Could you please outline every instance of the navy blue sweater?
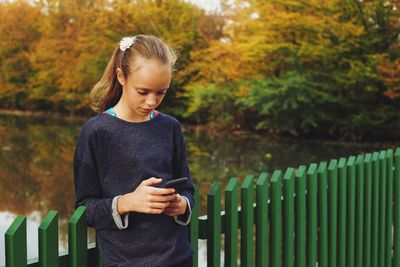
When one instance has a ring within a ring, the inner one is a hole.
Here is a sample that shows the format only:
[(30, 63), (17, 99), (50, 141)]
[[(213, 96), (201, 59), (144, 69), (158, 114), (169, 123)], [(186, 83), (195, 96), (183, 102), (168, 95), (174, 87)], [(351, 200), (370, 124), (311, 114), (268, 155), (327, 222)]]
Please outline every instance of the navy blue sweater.
[(82, 128), (73, 161), (76, 197), (76, 206), (85, 205), (88, 224), (96, 229), (96, 241), (101, 253), (105, 266), (169, 266), (183, 261), (192, 255), (188, 237), (188, 227), (180, 225), (171, 217), (164, 214), (154, 215), (130, 212), (127, 218), (129, 222), (126, 229), (120, 230), (117, 226), (112, 214), (112, 204), (115, 197), (135, 190), (140, 182), (151, 177), (158, 177), (163, 178), (163, 183), (169, 180), (180, 177), (190, 177), (189, 181), (180, 193), (189, 200), (190, 208), (194, 205), (193, 193), (194, 189), (187, 163), (184, 139), (179, 122), (173, 117), (161, 113), (152, 120), (141, 122), (128, 122), (106, 114), (99, 114), (85, 123)]

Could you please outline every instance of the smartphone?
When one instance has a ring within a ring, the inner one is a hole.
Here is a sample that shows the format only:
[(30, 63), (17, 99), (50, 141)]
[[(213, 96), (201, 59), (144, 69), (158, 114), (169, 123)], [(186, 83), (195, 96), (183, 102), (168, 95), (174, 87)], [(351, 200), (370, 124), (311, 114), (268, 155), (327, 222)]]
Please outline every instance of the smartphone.
[(183, 186), (188, 181), (188, 177), (183, 177), (175, 179), (169, 181), (165, 183), (164, 187), (167, 188), (174, 188), (176, 192), (179, 192)]

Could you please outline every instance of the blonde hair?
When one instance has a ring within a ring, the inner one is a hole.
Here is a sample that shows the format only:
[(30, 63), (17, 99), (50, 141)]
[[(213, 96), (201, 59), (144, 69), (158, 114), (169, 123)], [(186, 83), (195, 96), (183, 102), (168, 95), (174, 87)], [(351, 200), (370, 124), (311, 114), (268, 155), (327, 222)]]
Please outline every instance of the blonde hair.
[(89, 98), (90, 104), (92, 109), (97, 112), (102, 112), (117, 104), (122, 94), (122, 87), (117, 78), (117, 68), (121, 69), (126, 80), (129, 74), (136, 71), (139, 67), (135, 65), (135, 59), (141, 57), (147, 59), (157, 59), (162, 63), (170, 66), (172, 70), (177, 58), (173, 49), (160, 39), (156, 37), (148, 35), (137, 35), (134, 42), (129, 48), (124, 51), (121, 50), (119, 45), (115, 50), (101, 78), (92, 89)]

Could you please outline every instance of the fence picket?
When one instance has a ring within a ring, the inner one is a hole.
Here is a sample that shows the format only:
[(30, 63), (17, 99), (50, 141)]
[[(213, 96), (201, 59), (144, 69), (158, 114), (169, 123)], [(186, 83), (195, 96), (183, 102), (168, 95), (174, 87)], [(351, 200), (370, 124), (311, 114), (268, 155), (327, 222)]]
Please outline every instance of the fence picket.
[(393, 261), (393, 266), (400, 266), (400, 148), (397, 148), (395, 152), (395, 161), (394, 166), (395, 164), (395, 169), (393, 181), (394, 187), (394, 216), (394, 233), (393, 238), (394, 242), (393, 247), (394, 254)]
[(317, 202), (317, 164), (313, 163), (310, 166), (307, 172), (307, 178), (308, 182), (307, 189), (307, 238), (307, 262), (309, 267), (316, 266), (317, 262)]
[(214, 182), (211, 188), (208, 193), (207, 198), (207, 261), (211, 267), (220, 267), (221, 235), (221, 205), (220, 182)]
[(295, 240), (296, 244), (295, 253), (295, 266), (300, 267), (306, 267), (306, 166), (300, 166), (296, 173), (296, 198), (295, 205), (296, 205), (295, 209), (296, 233)]
[(365, 190), (364, 181), (364, 157), (360, 154), (356, 159), (356, 191), (357, 192), (356, 196), (355, 211), (356, 209), (355, 224), (356, 225), (355, 232), (355, 266), (359, 267), (363, 267), (363, 247), (364, 241), (363, 237), (364, 225), (364, 188)]
[(254, 247), (253, 242), (254, 230), (253, 232), (254, 224), (254, 210), (253, 206), (254, 200), (254, 180), (253, 176), (247, 176), (244, 181), (241, 188), (241, 206), (242, 210), (241, 215), (241, 266), (247, 267), (253, 266), (253, 249)]
[(364, 227), (363, 234), (364, 238), (363, 247), (363, 253), (364, 257), (363, 259), (363, 263), (365, 267), (371, 267), (371, 230), (372, 232), (371, 224), (372, 202), (372, 162), (371, 164), (372, 157), (372, 153), (367, 153), (364, 158), (364, 181), (365, 179), (364, 186), (365, 189), (364, 194)]
[(268, 173), (262, 173), (259, 177), (257, 181), (256, 188), (256, 267), (269, 267), (269, 237), (268, 230), (269, 232), (268, 209), (268, 197), (269, 199), (268, 190)]
[(347, 192), (346, 188), (347, 188), (346, 182), (347, 178), (346, 163), (346, 158), (340, 158), (338, 165), (338, 266), (342, 267), (346, 267), (346, 222)]
[(27, 265), (27, 245), (26, 222), (26, 217), (20, 215), (16, 217), (16, 218), (5, 233), (5, 245), (6, 267), (22, 267)]
[(356, 188), (355, 165), (355, 156), (349, 156), (347, 163), (347, 221), (347, 228), (346, 232), (347, 244), (347, 266), (354, 266), (355, 262), (355, 199), (356, 191), (355, 193)]
[(372, 156), (372, 180), (374, 183), (372, 194), (372, 211), (371, 215), (372, 219), (371, 226), (372, 230), (371, 239), (371, 266), (378, 267), (378, 252), (379, 242), (378, 238), (379, 220), (379, 199), (380, 185), (379, 181), (380, 179), (379, 156), (379, 152), (374, 152)]
[(281, 199), (282, 195), (281, 184), (281, 178), (282, 174), (280, 170), (275, 170), (271, 178), (270, 186), (271, 194), (271, 215), (270, 219), (271, 225), (270, 231), (271, 237), (270, 243), (271, 251), (271, 266), (281, 266), (282, 261), (281, 257), (282, 253), (282, 209)]
[(289, 267), (293, 266), (294, 260), (294, 168), (288, 168), (285, 173), (283, 179), (283, 191), (284, 196), (283, 201), (283, 247), (283, 266)]
[(393, 227), (392, 220), (393, 193), (393, 150), (390, 149), (386, 151), (386, 170), (387, 174), (386, 176), (387, 180), (386, 191), (386, 203), (385, 205), (386, 209), (385, 240), (385, 248), (386, 246), (385, 255), (385, 263), (387, 267), (392, 267), (392, 237), (393, 233), (392, 228)]
[(225, 194), (225, 213), (226, 217), (225, 224), (225, 266), (229, 267), (233, 267), (238, 265), (237, 261), (238, 259), (238, 205), (238, 178), (231, 178), (226, 187)]
[(338, 200), (338, 187), (337, 160), (331, 160), (329, 164), (328, 171), (328, 207), (329, 213), (328, 211), (329, 225), (329, 231), (328, 235), (329, 241), (328, 248), (329, 246), (329, 256), (328, 254), (329, 262), (329, 267), (337, 267), (337, 225), (338, 218), (337, 214)]
[(59, 267), (59, 258), (58, 251), (59, 253), (58, 238), (58, 215), (57, 211), (51, 210), (43, 220), (39, 228), (39, 265), (42, 267)]
[(386, 151), (381, 151), (379, 155), (380, 175), (380, 180), (379, 178), (380, 183), (379, 204), (379, 232), (378, 239), (379, 247), (378, 258), (379, 266), (386, 266), (385, 261), (386, 244), (385, 239), (386, 212), (386, 189), (387, 179), (386, 156)]
[(194, 196), (195, 204), (193, 208), (192, 207), (192, 212), (190, 224), (189, 228), (190, 232), (190, 239), (191, 247), (193, 251), (193, 258), (192, 265), (193, 267), (197, 267), (198, 265), (198, 229), (199, 221), (198, 223), (199, 211), (199, 194), (198, 192), (199, 188), (195, 186), (195, 191)]
[(318, 204), (319, 230), (318, 241), (319, 245), (318, 256), (318, 266), (323, 267), (328, 267), (328, 229), (329, 231), (328, 224), (328, 208), (327, 191), (328, 193), (327, 186), (327, 163), (322, 161), (319, 165), (317, 173), (318, 177), (318, 200), (319, 206)]
[(86, 211), (86, 207), (80, 205), (73, 214), (69, 222), (68, 228), (69, 240), (69, 244), (70, 266), (73, 267), (84, 267), (88, 266), (87, 253), (87, 232)]

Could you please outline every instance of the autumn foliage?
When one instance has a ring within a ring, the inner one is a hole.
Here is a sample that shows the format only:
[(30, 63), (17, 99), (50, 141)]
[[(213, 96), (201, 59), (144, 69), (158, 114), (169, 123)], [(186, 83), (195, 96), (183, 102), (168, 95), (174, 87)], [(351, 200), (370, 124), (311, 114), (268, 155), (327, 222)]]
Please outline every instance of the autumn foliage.
[[(47, 1), (20, 1), (0, 2), (0, 85), (0, 108), (7, 109), (38, 110), (83, 114), (89, 112), (87, 95), (100, 76), (115, 46), (123, 35), (153, 34), (162, 38), (177, 50), (179, 59), (172, 86), (161, 109), (189, 122), (206, 124), (223, 129), (233, 128), (268, 131), (298, 135), (338, 136), (345, 138), (386, 138), (389, 133), (400, 133), (399, 119), (400, 33), (400, 2), (393, 0), (384, 1), (376, 0), (274, 0), (222, 1), (221, 13), (209, 13), (184, 0), (160, 0), (112, 1), (100, 0), (78, 1), (57, 0)], [(393, 138), (400, 134), (389, 134)]]
[(392, 99), (396, 99), (400, 97), (400, 60), (395, 61), (397, 62), (392, 63), (389, 61), (387, 61), (378, 66), (378, 70), (381, 75), (383, 81), (387, 88), (386, 92), (385, 90), (385, 95)]

